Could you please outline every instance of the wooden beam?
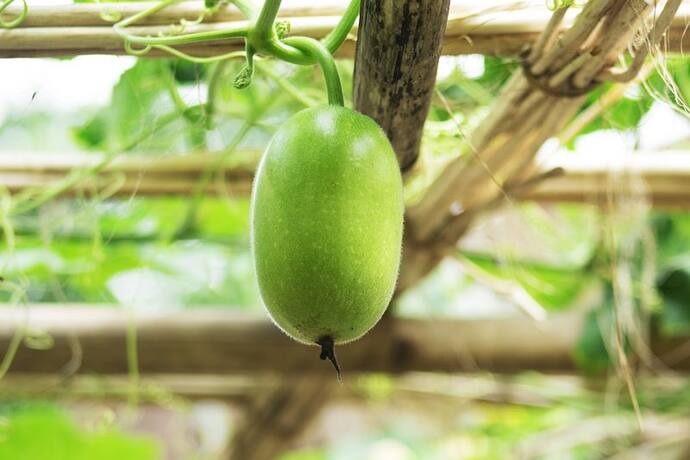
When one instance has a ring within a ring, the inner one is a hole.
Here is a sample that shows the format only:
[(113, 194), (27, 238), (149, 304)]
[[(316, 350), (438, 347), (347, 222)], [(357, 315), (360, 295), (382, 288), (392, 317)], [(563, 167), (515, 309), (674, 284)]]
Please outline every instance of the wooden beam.
[(406, 171), (413, 166), (419, 154), (423, 129), (428, 113), (436, 80), (436, 73), (448, 14), (449, 0), (413, 0), (402, 2), (383, 2), (376, 0), (363, 0), (361, 9), (354, 76), (354, 104), (357, 110), (373, 118), (385, 131), (392, 143), (402, 171)]
[[(284, 335), (263, 315), (250, 315), (220, 310), (195, 310), (167, 313), (159, 312), (141, 313), (131, 316), (124, 310), (96, 306), (80, 307), (75, 305), (62, 307), (32, 306), (27, 309), (0, 309), (0, 346), (5, 348), (19, 325), (47, 333), (54, 339), (54, 346), (47, 350), (32, 350), (22, 346), (10, 368), (12, 372), (58, 373), (72, 359), (70, 336), (79, 339), (82, 352), (79, 373), (122, 374), (128, 372), (125, 343), (127, 327), (136, 326), (140, 372), (158, 374), (236, 374), (269, 372), (285, 374), (318, 374), (336, 380), (332, 368), (318, 359), (318, 348), (297, 344)], [(550, 346), (541, 348), (540, 339), (551, 336), (549, 331), (539, 332), (539, 327), (530, 321), (460, 321), (386, 320), (363, 339), (339, 350), (345, 376), (358, 372), (449, 371), (472, 370), (473, 365), (461, 362), (462, 355), (472, 356), (472, 362), (482, 369), (506, 371), (535, 368), (558, 370), (572, 369), (572, 362), (564, 358), (577, 336), (579, 320), (571, 317), (555, 320), (554, 326), (570, 323), (569, 334), (556, 333)], [(508, 335), (507, 327), (516, 328)], [(24, 310), (29, 316), (24, 324)]]
[[(0, 30), (0, 57), (45, 57), (96, 54), (126, 54), (121, 40), (101, 15), (103, 11), (126, 17), (150, 7), (150, 2), (119, 2), (110, 4), (80, 3), (61, 5), (29, 5), (29, 16), (21, 27), (10, 30)], [(445, 55), (474, 54), (515, 55), (535, 41), (548, 22), (551, 13), (542, 1), (502, 1), (470, 2), (452, 0), (441, 51)], [(280, 14), (291, 21), (293, 33), (321, 39), (337, 21), (345, 6), (344, 2), (325, 0), (317, 5), (300, 0), (285, 1)], [(197, 18), (202, 2), (190, 1), (170, 6), (133, 28), (131, 32), (156, 34), (169, 29), (163, 26)], [(686, 34), (686, 25), (690, 16), (690, 5), (683, 5), (671, 26), (663, 47), (668, 51), (679, 52), (690, 48), (690, 34)], [(228, 5), (196, 26), (187, 26), (187, 31), (215, 30), (244, 20), (233, 6)], [(242, 49), (240, 42), (231, 41), (192, 45), (181, 48), (190, 53), (201, 56), (210, 56)], [(353, 40), (348, 40), (339, 52), (338, 57), (353, 58), (355, 51)], [(8, 17), (18, 14), (20, 6), (16, 1), (2, 17)], [(575, 16), (575, 12), (566, 16), (564, 26), (569, 26)], [(154, 52), (149, 56), (162, 56), (161, 52)]]
[[(664, 151), (614, 152), (585, 154), (561, 153), (538, 159), (532, 175), (546, 175), (551, 171), (559, 172), (530, 186), (514, 184), (507, 185), (507, 193), (515, 200), (547, 203), (564, 202), (603, 205), (609, 196), (636, 196), (658, 208), (690, 209), (690, 151)], [(198, 153), (180, 156), (122, 155), (105, 167), (94, 177), (89, 177), (65, 191), (65, 195), (83, 194), (109, 188), (116, 183), (115, 196), (188, 196), (195, 191), (204, 171), (216, 167), (218, 154)], [(76, 154), (15, 152), (0, 154), (0, 186), (14, 193), (33, 187), (44, 187), (54, 185), (67, 178), (70, 173), (94, 167), (103, 157), (97, 154)], [(213, 181), (204, 192), (209, 195), (248, 196), (260, 151), (241, 151), (222, 166), (223, 185), (219, 188), (218, 181)]]
[(258, 390), (265, 390), (271, 386), (268, 382), (245, 376), (170, 374), (142, 376), (135, 384), (129, 375), (72, 375), (21, 373), (13, 373), (0, 379), (0, 393), (7, 398), (33, 398), (68, 399), (124, 400), (130, 399), (135, 392), (139, 401), (159, 401), (171, 395), (193, 400), (218, 399), (241, 405), (247, 405), (252, 393)]
[[(336, 376), (329, 364), (318, 359), (318, 348), (296, 343), (283, 334), (261, 313), (248, 314), (220, 308), (173, 311), (130, 312), (101, 305), (70, 305), (58, 306), (32, 305), (26, 307), (0, 308), (0, 348), (5, 350), (18, 328), (27, 328), (50, 335), (54, 342), (51, 348), (44, 350), (31, 349), (21, 345), (10, 367), (10, 373), (31, 373), (65, 375), (66, 364), (77, 375), (120, 375), (129, 373), (125, 342), (128, 328), (136, 328), (140, 375), (275, 375), (324, 378), (336, 383)], [(524, 316), (516, 316), (482, 319), (415, 319), (388, 317), (359, 341), (341, 347), (338, 351), (346, 380), (361, 372), (401, 373), (414, 371), (437, 372), (465, 372), (484, 371), (511, 373), (529, 370), (569, 373), (577, 370), (571, 355), (583, 325), (584, 316), (580, 311), (553, 314), (541, 323)], [(663, 363), (677, 345), (687, 340), (657, 340), (653, 347)], [(690, 370), (690, 355), (674, 356), (674, 362), (666, 362), (673, 368)], [(73, 366), (74, 345), (78, 341), (81, 352), (79, 366)]]
[[(6, 349), (17, 328), (24, 326), (50, 335), (55, 343), (49, 350), (34, 350), (21, 346), (10, 368), (10, 372), (59, 374), (72, 359), (74, 338), (80, 343), (81, 355), (78, 374), (126, 374), (128, 369), (125, 343), (128, 327), (136, 327), (140, 370), (141, 374), (250, 374), (317, 375), (335, 382), (335, 375), (329, 364), (318, 359), (318, 348), (297, 344), (283, 334), (262, 314), (243, 314), (232, 311), (195, 309), (175, 312), (139, 312), (130, 315), (127, 311), (96, 306), (82, 307), (74, 305), (61, 307), (41, 306), (0, 310), (0, 349)], [(466, 321), (451, 320), (439, 321), (388, 318), (362, 339), (338, 350), (345, 377), (361, 372), (381, 372), (430, 371), (453, 372), (480, 370), (510, 372), (527, 369), (550, 371), (572, 371), (574, 366), (569, 353), (578, 336), (582, 320), (578, 314), (553, 318), (546, 328), (526, 318)]]
[(233, 196), (245, 196), (249, 194), (254, 174), (261, 152), (253, 150), (244, 150), (219, 164), (220, 155), (215, 153), (195, 153), (181, 156), (165, 155), (117, 155), (108, 163), (105, 154), (68, 154), (53, 152), (1, 152), (0, 157), (0, 186), (14, 194), (29, 188), (41, 188), (55, 186), (68, 179), (70, 175), (93, 171), (66, 189), (63, 195), (80, 195), (106, 190), (114, 191), (115, 196), (149, 196), (172, 195), (188, 196), (197, 190), (202, 177), (208, 171), (219, 171), (218, 175), (223, 178), (221, 189), (217, 180), (212, 180), (202, 192), (209, 194), (224, 194), (229, 193)]
[(608, 206), (610, 199), (636, 199), (650, 204), (656, 208), (690, 210), (690, 151), (664, 151), (662, 152), (610, 152), (606, 155), (598, 154), (578, 154), (562, 153), (545, 158), (539, 162), (539, 170), (543, 172), (556, 169), (563, 170), (562, 174), (540, 182), (535, 187), (516, 191), (519, 199), (548, 203), (559, 202), (581, 203)]

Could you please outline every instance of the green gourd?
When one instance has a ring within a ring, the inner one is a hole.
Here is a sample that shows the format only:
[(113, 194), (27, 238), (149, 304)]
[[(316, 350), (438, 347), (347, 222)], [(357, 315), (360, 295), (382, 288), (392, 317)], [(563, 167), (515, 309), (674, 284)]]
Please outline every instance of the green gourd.
[(400, 263), (404, 213), (402, 180), (394, 152), (384, 132), (370, 117), (340, 106), (328, 105), (303, 110), (286, 121), (275, 134), (259, 165), (252, 194), (251, 238), (256, 272), (261, 296), (272, 319), (284, 332), (297, 341), (322, 346), (322, 359), (329, 358), (338, 369), (332, 346), (358, 339), (377, 323), (388, 306), (394, 291)]

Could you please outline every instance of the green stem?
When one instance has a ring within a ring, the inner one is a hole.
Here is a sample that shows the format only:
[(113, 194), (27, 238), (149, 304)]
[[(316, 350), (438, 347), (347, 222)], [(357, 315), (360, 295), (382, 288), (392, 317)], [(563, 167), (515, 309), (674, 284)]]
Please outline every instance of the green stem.
[(327, 50), (332, 54), (339, 48), (346, 39), (352, 28), (359, 14), (360, 8), (361, 0), (351, 0), (345, 12), (336, 26), (322, 41)]
[[(296, 49), (288, 46), (284, 46), (282, 42), (276, 39), (273, 33), (272, 23), (269, 29), (263, 29), (266, 25), (260, 24), (258, 19), (253, 30), (249, 35), (254, 42), (256, 49), (277, 58), (294, 64), (303, 65), (307, 65), (314, 64), (315, 56), (311, 56), (303, 50)], [(323, 45), (328, 52), (332, 54), (342, 45), (353, 26), (358, 16), (360, 8), (361, 0), (352, 0), (336, 27), (322, 40)], [(271, 1), (267, 0), (264, 9), (268, 9), (265, 16), (267, 21), (271, 13), (273, 22), (277, 14), (277, 10), (280, 5), (280, 1), (273, 0)]]
[(257, 40), (260, 46), (263, 42), (275, 39), (274, 27), (274, 23), (280, 7), (281, 0), (266, 0), (253, 27), (251, 35)]
[(231, 3), (235, 5), (240, 11), (243, 15), (249, 19), (253, 19), (256, 15), (258, 10), (256, 6), (250, 1), (246, 0), (231, 0)]
[(18, 327), (13, 334), (7, 349), (0, 364), (0, 380), (4, 377), (8, 371), (13, 361), (25, 335), (25, 331), (24, 327)]
[(174, 48), (164, 45), (152, 45), (152, 47), (166, 52), (176, 57), (198, 64), (208, 64), (223, 61), (240, 57), (245, 57), (245, 51), (235, 51), (224, 54), (207, 57), (203, 57), (193, 56), (182, 52)]
[(248, 120), (243, 124), (231, 143), (219, 156), (216, 162), (203, 172), (202, 176), (195, 186), (192, 195), (188, 208), (180, 224), (172, 235), (172, 239), (181, 239), (191, 231), (197, 218), (198, 210), (205, 196), (204, 194), (214, 174), (222, 170), (225, 163), (230, 155), (235, 152), (240, 143), (246, 136), (253, 126), (252, 120)]
[(298, 102), (306, 107), (312, 107), (318, 104), (319, 102), (306, 95), (302, 91), (287, 80), (286, 77), (279, 75), (268, 66), (258, 60), (255, 64), (256, 68), (278, 84), (283, 90)]
[(216, 96), (222, 76), (224, 73), (229, 62), (228, 59), (217, 63), (213, 68), (208, 81), (207, 91), (206, 112), (206, 118), (207, 128), (211, 128), (213, 124), (213, 118), (215, 114), (216, 102)]
[(132, 35), (124, 31), (121, 25), (114, 26), (117, 33), (126, 40), (132, 43), (140, 45), (181, 45), (214, 40), (220, 40), (246, 37), (248, 33), (248, 26), (237, 26), (222, 30), (201, 32), (186, 34), (163, 37), (153, 37)]
[[(15, 28), (20, 25), (27, 18), (28, 14), (28, 6), (26, 0), (22, 0), (23, 6), (22, 12), (15, 18), (9, 21), (5, 21), (0, 18), (0, 28), (9, 29)], [(1, 13), (15, 0), (5, 0), (0, 6), (0, 13)]]
[(142, 11), (122, 20), (113, 26), (115, 28), (124, 28), (145, 18), (156, 13), (170, 5), (181, 0), (164, 0), (162, 1), (152, 6), (152, 7)]
[(162, 76), (172, 101), (175, 108), (180, 114), (184, 114), (188, 109), (187, 105), (180, 95), (174, 75), (172, 69), (163, 62), (161, 69), (161, 76)]
[(335, 61), (333, 57), (321, 42), (307, 37), (289, 37), (284, 40), (285, 45), (294, 49), (303, 51), (318, 62), (322, 70), (326, 84), (329, 104), (344, 106), (344, 100), (341, 82)]
[[(171, 5), (181, 0), (164, 0), (149, 8), (120, 21), (113, 25), (114, 30), (129, 43), (148, 46), (155, 45), (179, 45), (212, 40), (238, 38), (245, 37), (249, 31), (248, 26), (237, 26), (223, 30), (202, 32), (161, 37), (150, 37), (138, 36), (130, 34), (123, 29), (152, 15)], [(244, 7), (251, 8), (241, 0), (242, 7), (238, 6), (242, 12)]]

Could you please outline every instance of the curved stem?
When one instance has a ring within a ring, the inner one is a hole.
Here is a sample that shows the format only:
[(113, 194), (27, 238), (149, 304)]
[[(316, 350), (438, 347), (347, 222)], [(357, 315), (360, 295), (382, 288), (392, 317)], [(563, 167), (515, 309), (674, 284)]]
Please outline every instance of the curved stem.
[(361, 0), (351, 0), (346, 10), (337, 25), (326, 37), (322, 39), (322, 43), (332, 55), (342, 44), (345, 41), (353, 26), (355, 21), (359, 15)]
[(140, 20), (152, 15), (168, 6), (181, 0), (163, 0), (149, 8), (133, 15), (120, 21), (113, 26), (115, 28), (124, 28)]
[(215, 113), (216, 103), (216, 96), (221, 78), (227, 67), (229, 60), (224, 60), (219, 62), (214, 66), (207, 83), (207, 87), (206, 116), (207, 129), (213, 125), (213, 118)]
[(344, 100), (341, 82), (337, 68), (333, 57), (321, 42), (307, 37), (289, 37), (284, 40), (285, 45), (303, 51), (317, 61), (322, 70), (326, 84), (329, 104), (344, 106)]
[[(0, 28), (10, 29), (14, 28), (18, 26), (27, 18), (28, 14), (28, 6), (26, 0), (22, 0), (23, 6), (22, 12), (15, 18), (7, 22), (1, 19), (0, 20)], [(5, 0), (0, 6), (0, 13), (1, 13), (15, 0)]]
[[(115, 32), (129, 42), (134, 44), (147, 46), (156, 45), (163, 45), (163, 46), (187, 44), (212, 40), (239, 38), (246, 37), (249, 31), (248, 25), (237, 26), (223, 30), (202, 32), (167, 36), (161, 37), (153, 37), (139, 36), (128, 33), (124, 29), (129, 26), (154, 14), (171, 5), (181, 0), (164, 0), (149, 8), (122, 20), (113, 25)], [(242, 0), (239, 0), (240, 5), (247, 6)], [(146, 48), (142, 53), (149, 52)]]
[[(259, 25), (258, 19), (253, 32), (256, 49), (291, 63), (301, 65), (315, 64), (314, 57), (301, 50), (285, 46), (272, 35), (267, 36), (265, 30), (257, 32)], [(323, 44), (327, 51), (332, 54), (342, 45), (353, 26), (359, 14), (361, 0), (351, 0), (344, 14), (336, 26), (322, 41)], [(270, 8), (275, 7), (275, 2), (279, 5), (280, 1), (274, 1)], [(273, 30), (271, 27), (267, 33), (272, 34)], [(273, 14), (273, 9), (266, 14)], [(276, 9), (272, 19), (275, 20)], [(267, 4), (263, 5), (265, 9), (269, 1), (267, 0)]]

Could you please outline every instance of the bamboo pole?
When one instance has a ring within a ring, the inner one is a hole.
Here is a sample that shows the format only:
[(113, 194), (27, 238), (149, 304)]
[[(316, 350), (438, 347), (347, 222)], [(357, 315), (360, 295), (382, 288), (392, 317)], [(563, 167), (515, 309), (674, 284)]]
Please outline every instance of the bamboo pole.
[[(626, 185), (613, 179), (623, 176), (634, 178), (642, 185), (645, 197), (653, 206), (664, 209), (690, 209), (690, 155), (683, 151), (636, 151), (627, 155), (614, 152), (596, 152), (589, 155), (577, 155), (559, 154), (536, 162), (532, 169), (517, 165), (518, 169), (530, 170), (504, 188), (511, 199), (521, 201), (533, 201), (546, 203), (565, 202), (602, 205), (607, 194), (630, 193)], [(215, 166), (216, 154), (186, 154), (179, 157), (140, 155), (121, 156), (93, 178), (89, 177), (65, 192), (67, 196), (114, 188), (115, 196), (187, 196), (195, 190), (204, 171)], [(96, 164), (101, 156), (94, 154), (25, 153), (15, 152), (0, 155), (0, 187), (15, 193), (31, 188), (39, 188), (57, 184), (72, 172), (88, 168)], [(225, 164), (219, 174), (224, 178), (222, 187), (215, 181), (203, 192), (211, 196), (218, 194), (223, 196), (246, 197), (250, 192), (254, 172), (260, 151), (238, 151), (235, 160)], [(531, 179), (541, 176), (547, 176), (535, 182)], [(511, 161), (525, 160), (516, 156)], [(469, 183), (468, 197), (473, 192)], [(559, 174), (549, 174), (557, 169)]]
[[(121, 39), (113, 30), (110, 24), (101, 17), (101, 13), (128, 16), (151, 6), (148, 2), (118, 3), (105, 4), (79, 3), (68, 5), (42, 5), (30, 6), (27, 21), (19, 28), (0, 31), (0, 57), (37, 57), (70, 56), (86, 54), (126, 54)], [(452, 0), (441, 51), (443, 55), (451, 55), (475, 53), (509, 55), (517, 54), (528, 44), (535, 42), (549, 21), (550, 13), (541, 2), (527, 3), (514, 0), (510, 2), (484, 2), (473, 4), (459, 0)], [(291, 22), (293, 33), (321, 39), (338, 20), (344, 4), (331, 0), (316, 7), (301, 1), (287, 2), (280, 14)], [(200, 2), (182, 2), (159, 12), (140, 25), (130, 28), (133, 33), (154, 35), (162, 31), (170, 31), (169, 25), (178, 23), (181, 19), (194, 20), (200, 11)], [(690, 34), (686, 34), (686, 26), (690, 13), (690, 5), (683, 5), (672, 22), (668, 35), (668, 51), (680, 51), (690, 48)], [(206, 18), (202, 24), (186, 27), (186, 31), (208, 31), (234, 25), (243, 20), (233, 6), (227, 6), (214, 15)], [(179, 48), (199, 56), (210, 56), (242, 49), (239, 41), (225, 41), (220, 43), (196, 44)], [(534, 70), (545, 68), (557, 58), (561, 61), (581, 43), (579, 34), (574, 37), (558, 43), (571, 48), (554, 50), (546, 62), (537, 62)], [(354, 57), (354, 39), (347, 42), (337, 56), (346, 58)], [(577, 11), (571, 9), (563, 19), (562, 27), (572, 26)], [(16, 14), (18, 6), (13, 5), (8, 8), (8, 14)], [(579, 26), (580, 31), (592, 25), (591, 21)], [(153, 57), (164, 55), (159, 51), (148, 54)]]
[[(9, 376), (14, 374), (105, 375), (126, 375), (128, 370), (125, 342), (129, 327), (136, 328), (139, 357), (139, 369), (142, 376), (195, 375), (276, 375), (297, 377), (318, 376), (336, 382), (332, 367), (318, 359), (318, 349), (293, 342), (262, 314), (243, 313), (236, 310), (222, 308), (136, 312), (99, 305), (28, 306), (0, 309), (0, 348), (5, 349), (18, 328), (23, 327), (50, 335), (54, 345), (41, 351), (21, 345), (11, 365)], [(403, 373), (416, 371), (431, 372), (471, 372), (484, 371), (511, 373), (529, 370), (570, 373), (577, 370), (571, 354), (584, 322), (584, 315), (579, 310), (551, 315), (539, 323), (524, 315), (519, 315), (487, 319), (457, 319), (431, 320), (388, 317), (361, 340), (340, 348), (339, 355), (346, 379), (363, 372)], [(674, 352), (686, 339), (659, 339), (653, 346), (661, 361), (673, 358), (672, 368), (690, 370), (690, 356), (678, 358)], [(75, 342), (79, 344), (81, 355), (77, 366), (72, 366)], [(69, 362), (71, 374), (63, 373)]]
[[(396, 154), (401, 171), (405, 172), (414, 166), (419, 154), (424, 126), (430, 106), (435, 85), (442, 40), (449, 13), (449, 0), (444, 0), (428, 3), (412, 0), (387, 6), (376, 0), (364, 0), (360, 17), (353, 89), (355, 108), (376, 121), (384, 130)], [(404, 16), (403, 22), (397, 19)]]

